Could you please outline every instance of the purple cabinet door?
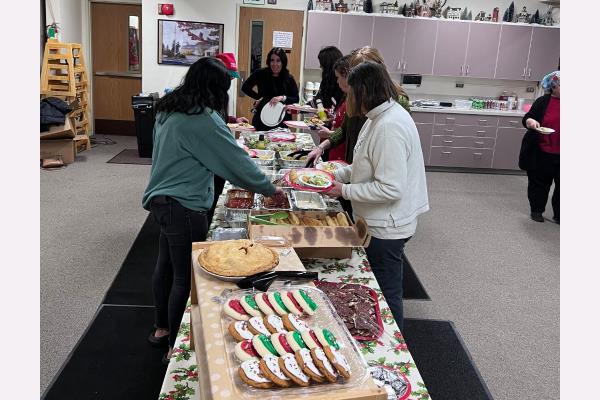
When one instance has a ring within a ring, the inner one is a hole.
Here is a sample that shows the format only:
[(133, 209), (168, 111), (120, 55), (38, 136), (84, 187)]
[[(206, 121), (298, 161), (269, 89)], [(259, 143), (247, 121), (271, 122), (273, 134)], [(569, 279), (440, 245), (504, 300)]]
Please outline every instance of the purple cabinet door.
[(349, 54), (352, 50), (366, 46), (370, 46), (371, 44), (373, 24), (373, 16), (342, 14), (340, 40), (339, 48), (343, 54)]
[(433, 70), (433, 74), (439, 76), (463, 76), (464, 74), (466, 49), (469, 32), (469, 23), (449, 21), (438, 21), (437, 37)]
[(402, 59), (404, 48), (404, 40), (406, 24), (405, 19), (396, 17), (376, 16), (374, 18), (372, 46), (378, 49), (383, 54), (388, 71), (393, 72), (400, 71), (402, 67)]
[(424, 163), (425, 165), (429, 165), (429, 162), (431, 145), (433, 129), (433, 124), (421, 124), (417, 123), (416, 125), (419, 135), (420, 142), (423, 155)]
[(498, 49), (498, 45), (500, 38), (501, 25), (495, 24), (490, 24), (470, 23), (470, 31), (467, 49), (465, 74), (469, 77), (494, 79)]
[(498, 128), (497, 136), (493, 160), (492, 164), (492, 168), (499, 169), (506, 169), (519, 170), (518, 162), (522, 139), (526, 131), (524, 128)]
[(433, 75), (433, 63), (435, 48), (437, 25), (437, 20), (421, 19), (406, 19), (406, 29), (402, 72), (408, 74), (412, 74)]
[(310, 69), (319, 69), (320, 67), (317, 56), (322, 47), (331, 45), (339, 47), (339, 39), (341, 20), (341, 14), (337, 13), (329, 13), (309, 12), (308, 17), (305, 57), (305, 68)]
[(497, 79), (526, 80), (526, 75), (527, 63), (532, 30), (531, 26), (509, 25), (502, 25), (501, 29), (500, 42), (499, 46), (495, 77)]
[(560, 28), (549, 28), (534, 27), (533, 30), (529, 58), (527, 79), (533, 81), (539, 81), (547, 74), (554, 71), (558, 68), (560, 53)]

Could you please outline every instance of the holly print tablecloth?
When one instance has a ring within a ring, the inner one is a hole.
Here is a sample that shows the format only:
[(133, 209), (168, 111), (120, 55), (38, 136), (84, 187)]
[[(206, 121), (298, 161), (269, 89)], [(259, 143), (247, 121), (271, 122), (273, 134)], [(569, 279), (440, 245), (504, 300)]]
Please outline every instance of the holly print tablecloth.
[[(353, 283), (365, 285), (376, 291), (378, 295), (381, 314), (384, 325), (384, 334), (377, 340), (358, 342), (362, 353), (368, 364), (373, 367), (379, 366), (398, 372), (404, 376), (408, 385), (402, 386), (401, 392), (404, 394), (398, 398), (410, 400), (428, 400), (430, 397), (418, 370), (385, 300), (370, 268), (364, 248), (354, 248), (350, 259), (337, 260), (329, 259), (316, 259), (304, 263), (307, 270), (319, 272), (319, 279), (331, 282)], [(174, 355), (167, 370), (159, 398), (161, 400), (193, 400), (200, 399), (200, 392), (198, 384), (198, 373), (196, 363), (196, 355), (190, 348), (190, 309), (188, 300), (188, 307), (185, 312), (175, 346)], [(223, 225), (221, 210), (217, 209), (211, 230), (215, 227)]]

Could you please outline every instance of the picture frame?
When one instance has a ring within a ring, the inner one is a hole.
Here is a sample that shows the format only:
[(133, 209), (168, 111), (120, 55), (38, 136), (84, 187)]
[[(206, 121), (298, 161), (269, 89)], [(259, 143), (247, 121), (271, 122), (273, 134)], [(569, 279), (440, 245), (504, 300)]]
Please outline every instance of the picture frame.
[(265, 0), (243, 0), (243, 4), (246, 5), (246, 4), (253, 5), (263, 5), (265, 4)]
[(224, 34), (224, 24), (217, 23), (158, 19), (158, 64), (170, 65), (187, 66), (192, 64), (201, 57), (206, 56), (212, 56), (223, 52)]

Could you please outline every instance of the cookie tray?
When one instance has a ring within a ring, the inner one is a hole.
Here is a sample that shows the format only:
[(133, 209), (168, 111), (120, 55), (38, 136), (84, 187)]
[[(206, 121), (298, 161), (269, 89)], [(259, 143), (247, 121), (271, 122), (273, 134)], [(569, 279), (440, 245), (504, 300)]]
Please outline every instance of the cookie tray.
[[(325, 293), (313, 286), (285, 284), (281, 282), (275, 282), (267, 292), (301, 289), (306, 291), (318, 306), (314, 315), (310, 316), (304, 314), (301, 318), (313, 329), (317, 327), (329, 329), (334, 335), (341, 347), (339, 351), (345, 356), (351, 367), (352, 371), (350, 379), (344, 382), (340, 377), (336, 383), (313, 383), (307, 387), (301, 387), (296, 385), (286, 388), (259, 389), (248, 385), (241, 380), (238, 373), (241, 362), (235, 355), (235, 346), (238, 342), (228, 333), (228, 326), (236, 321), (224, 313), (223, 307), (227, 300), (234, 298), (240, 298), (246, 295), (260, 293), (255, 290), (235, 290), (221, 297), (221, 330), (226, 352), (227, 371), (234, 383), (234, 398), (254, 399), (258, 398), (283, 399), (300, 397), (313, 398), (342, 398), (346, 399), (359, 398), (372, 398), (356, 393), (364, 388), (366, 381), (371, 379), (367, 364), (360, 351), (358, 345), (336, 312)], [(347, 392), (347, 397), (340, 393), (340, 397), (336, 396), (336, 392)], [(353, 393), (358, 394), (354, 398)]]

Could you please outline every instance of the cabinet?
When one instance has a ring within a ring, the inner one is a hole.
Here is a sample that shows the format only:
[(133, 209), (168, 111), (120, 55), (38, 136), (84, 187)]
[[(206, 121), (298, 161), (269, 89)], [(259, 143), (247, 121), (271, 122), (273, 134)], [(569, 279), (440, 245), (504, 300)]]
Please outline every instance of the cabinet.
[(367, 16), (347, 14), (342, 15), (340, 34), (340, 43), (339, 48), (343, 54), (349, 54), (352, 50), (366, 46), (371, 46), (372, 42), (371, 43), (373, 28), (373, 16)]
[(437, 166), (457, 167), (478, 168), (490, 168), (492, 164), (493, 150), (489, 149), (454, 148), (450, 147), (431, 147), (430, 165)]
[(436, 45), (433, 72), (434, 75), (445, 76), (463, 76), (465, 69), (465, 60), (467, 48), (466, 45), (469, 35), (469, 23), (458, 23), (451, 21), (438, 21)]
[(340, 36), (341, 18), (342, 14), (338, 13), (317, 13), (309, 12), (308, 16), (306, 41), (305, 50), (305, 68), (310, 69), (320, 69), (318, 58), (318, 54), (322, 47), (331, 45), (339, 48)]
[(528, 26), (512, 25), (506, 24), (501, 27), (500, 41), (497, 60), (495, 78), (500, 79), (522, 80), (526, 79), (527, 64), (531, 39), (532, 27)]
[(403, 58), (401, 72), (407, 74), (433, 75), (433, 63), (435, 51), (437, 26), (437, 20), (417, 19), (406, 19), (406, 26)]
[(524, 128), (507, 128), (499, 127), (498, 129), (495, 150), (493, 159), (492, 168), (501, 169), (506, 169), (519, 170), (518, 162), (522, 139), (526, 131)]
[(429, 162), (431, 145), (433, 129), (433, 124), (429, 123), (426, 124), (416, 123), (417, 130), (418, 130), (421, 147), (423, 155), (424, 163), (425, 165), (429, 165)]
[(383, 55), (388, 71), (393, 72), (400, 71), (402, 65), (401, 63), (404, 51), (404, 46), (406, 23), (405, 19), (395, 17), (375, 16), (374, 19), (372, 41), (372, 46), (378, 49)]
[(560, 30), (555, 28), (547, 28), (533, 27), (527, 73), (527, 80), (539, 81), (547, 74), (554, 71), (558, 68), (560, 53)]
[(493, 79), (495, 71), (501, 27), (499, 24), (474, 23), (470, 23), (469, 35), (466, 53), (465, 68), (465, 76), (477, 78), (486, 78)]

